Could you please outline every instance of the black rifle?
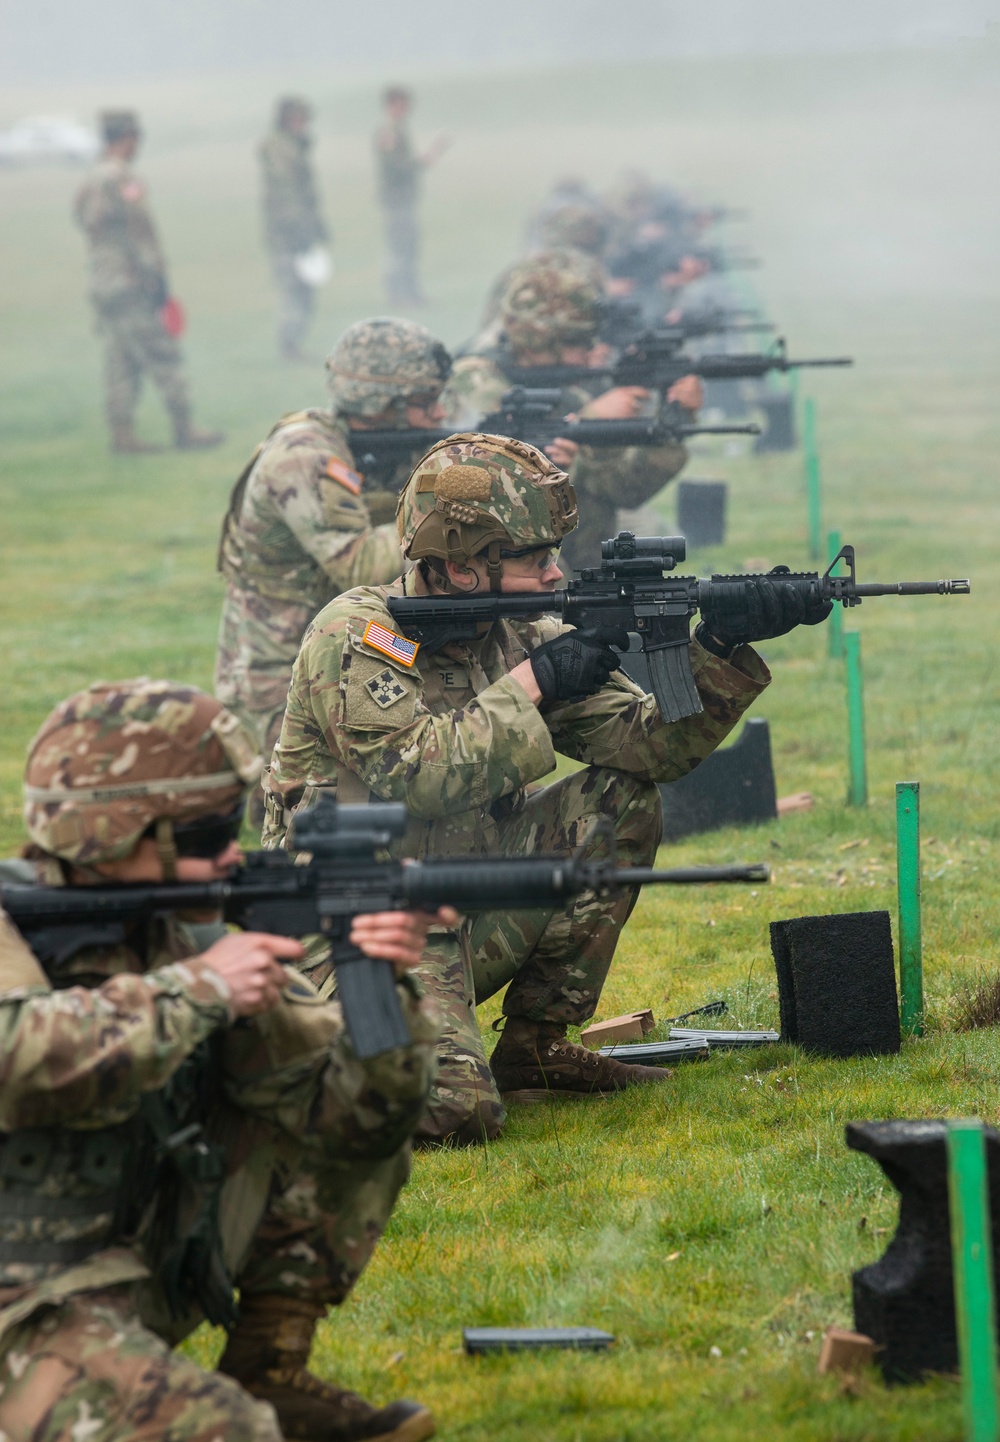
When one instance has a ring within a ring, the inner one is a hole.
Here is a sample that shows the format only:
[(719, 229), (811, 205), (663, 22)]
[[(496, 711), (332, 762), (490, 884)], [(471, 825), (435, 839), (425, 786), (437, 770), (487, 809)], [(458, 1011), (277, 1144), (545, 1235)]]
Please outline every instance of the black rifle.
[(758, 312), (749, 310), (730, 310), (720, 307), (704, 307), (698, 310), (683, 311), (675, 323), (662, 322), (651, 329), (646, 321), (644, 308), (637, 302), (614, 299), (602, 302), (600, 313), (599, 339), (616, 348), (625, 348), (643, 342), (656, 342), (672, 347), (671, 354), (680, 349), (686, 341), (716, 334), (773, 332), (776, 326), (761, 319)]
[(223, 919), (244, 929), (296, 937), (320, 934), (329, 940), (346, 1027), (357, 1055), (365, 1059), (410, 1042), (390, 963), (369, 958), (349, 942), (350, 922), (355, 915), (413, 908), (434, 911), (445, 903), (466, 912), (560, 906), (586, 889), (602, 895), (642, 884), (720, 882), (766, 883), (769, 873), (764, 864), (662, 871), (646, 868), (618, 869), (614, 861), (588, 861), (552, 856), (440, 858), (419, 862), (388, 860), (383, 853), (404, 836), (409, 818), (405, 805), (342, 806), (327, 796), (295, 817), (289, 840), (290, 850), (309, 853), (309, 861), (298, 865), (284, 849), (250, 853), (227, 879), (203, 883), (125, 884), (55, 888), (5, 887), (0, 902), (56, 981), (60, 962), (88, 944), (120, 944), (128, 925), (173, 912), (221, 912)]
[[(542, 593), (428, 597), (389, 597), (387, 605), (400, 630), (432, 652), (451, 642), (471, 640), (499, 619), (532, 619), (545, 612), (559, 613), (565, 623), (580, 628), (614, 626), (639, 635), (649, 664), (651, 683), (662, 716), (667, 722), (698, 714), (704, 709), (693, 679), (688, 651), (690, 618), (703, 608), (730, 616), (737, 625), (746, 618), (748, 581), (761, 578), (745, 575), (714, 575), (709, 579), (668, 575), (687, 554), (684, 537), (637, 538), (630, 532), (620, 532), (616, 539), (603, 542), (601, 566), (582, 569), (564, 590)], [(856, 580), (854, 547), (845, 544), (824, 573), (793, 573), (781, 565), (771, 572), (783, 586), (791, 585), (809, 602), (828, 600), (856, 607), (865, 597), (886, 595), (969, 594), (969, 580), (859, 584)], [(840, 577), (831, 574), (839, 561), (844, 560), (848, 573)]]
[(842, 367), (854, 365), (849, 357), (789, 359), (785, 339), (780, 337), (771, 351), (728, 354), (722, 353), (691, 357), (681, 354), (673, 328), (648, 331), (629, 345), (608, 369), (563, 365), (520, 367), (504, 364), (505, 372), (512, 383), (541, 387), (564, 387), (583, 383), (593, 385), (596, 377), (605, 376), (612, 385), (636, 385), (652, 390), (664, 391), (685, 375), (694, 375), (706, 380), (735, 380), (761, 378), (770, 373), (809, 367)]
[[(760, 428), (754, 424), (702, 426), (680, 419), (680, 408), (663, 407), (659, 417), (628, 419), (588, 419), (569, 421), (557, 415), (563, 400), (560, 388), (537, 388), (517, 385), (503, 394), (497, 411), (483, 418), (477, 425), (478, 431), (514, 438), (542, 448), (558, 437), (601, 449), (624, 448), (634, 446), (660, 446), (704, 434), (759, 434)], [(417, 449), (427, 450), (454, 434), (454, 430), (389, 429), (351, 434), (361, 472), (378, 478), (390, 475), (400, 461)]]

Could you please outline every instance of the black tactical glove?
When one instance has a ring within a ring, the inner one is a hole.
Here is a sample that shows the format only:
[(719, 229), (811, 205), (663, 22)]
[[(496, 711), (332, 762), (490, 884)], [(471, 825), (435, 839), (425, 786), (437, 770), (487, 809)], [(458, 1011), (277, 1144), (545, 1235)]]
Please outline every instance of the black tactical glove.
[(788, 570), (779, 567), (764, 576), (741, 578), (740, 590), (744, 604), (738, 612), (731, 605), (717, 609), (710, 606), (702, 609), (702, 619), (695, 633), (698, 640), (716, 654), (720, 654), (719, 645), (711, 645), (712, 640), (731, 650), (747, 642), (774, 638), (786, 634), (799, 625), (816, 625), (825, 620), (831, 612), (833, 603), (829, 600), (811, 599), (793, 585), (781, 580)]
[(528, 656), (544, 702), (579, 700), (595, 693), (608, 681), (612, 672), (619, 668), (620, 661), (612, 645), (627, 651), (629, 644), (628, 634), (620, 627), (597, 627), (567, 631), (538, 647)]

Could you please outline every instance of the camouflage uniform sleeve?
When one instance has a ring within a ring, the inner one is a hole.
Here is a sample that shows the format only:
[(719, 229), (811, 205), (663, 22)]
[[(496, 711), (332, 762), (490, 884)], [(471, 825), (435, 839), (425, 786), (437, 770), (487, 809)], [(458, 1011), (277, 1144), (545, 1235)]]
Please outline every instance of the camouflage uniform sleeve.
[(216, 1029), (229, 1025), (228, 987), (199, 957), (140, 975), (121, 972), (96, 989), (74, 988), (56, 991), (35, 983), (8, 989), (0, 997), (0, 1131), (69, 1123), (85, 1118), (88, 1126), (112, 1125), (134, 1114), (141, 1093), (161, 1086), (199, 1043)]
[(469, 355), (461, 358), (454, 365), (449, 380), (440, 397), (446, 420), (458, 430), (475, 429), (482, 418), (496, 409), (509, 384), (497, 366), (486, 356)]
[[(473, 702), (436, 715), (423, 703), (420, 675), (367, 647), (362, 639), (369, 619), (391, 627), (391, 618), (381, 610), (373, 616), (355, 614), (319, 620), (306, 635), (296, 663), (280, 746), (294, 747), (297, 736), (319, 728), (337, 766), (349, 768), (381, 799), (405, 802), (413, 819), (431, 820), (488, 804), (547, 774), (556, 763), (551, 736), (544, 720), (518, 683), (506, 675), (479, 692)], [(308, 719), (302, 714), (301, 699), (308, 696)]]
[(653, 697), (645, 694), (619, 671), (601, 691), (582, 702), (550, 708), (546, 714), (557, 750), (574, 759), (591, 764), (609, 766), (659, 782), (671, 782), (690, 772), (724, 740), (756, 697), (769, 685), (770, 672), (751, 646), (741, 646), (728, 661), (714, 656), (693, 639), (690, 645), (691, 668), (705, 708), (701, 714), (674, 723), (663, 722)]
[(299, 544), (327, 574), (339, 592), (361, 584), (376, 584), (396, 578), (403, 566), (395, 524), (388, 523), (374, 528), (366, 505), (360, 494), (360, 479), (353, 470), (353, 459), (338, 454), (331, 446), (322, 450), (312, 447), (291, 449), (268, 467), (265, 479), (275, 510)]
[(414, 980), (401, 981), (396, 988), (413, 1043), (362, 1062), (356, 1057), (345, 1032), (340, 1004), (322, 1000), (306, 978), (295, 974), (277, 1006), (254, 1020), (251, 1027), (233, 1029), (226, 1036), (223, 1062), (227, 1095), (238, 1107), (262, 1116), (311, 1150), (343, 1156), (376, 1158), (391, 1155), (412, 1131), (422, 1111), (433, 1075), (441, 1015)]
[(121, 272), (120, 280), (127, 278), (153, 292), (165, 283), (166, 265), (147, 202), (144, 184), (129, 172), (117, 167), (100, 169), (78, 194), (75, 210), (77, 220), (93, 245), (102, 251), (102, 267), (117, 267)]
[(570, 472), (571, 479), (580, 496), (612, 490), (617, 507), (626, 509), (637, 508), (649, 500), (682, 470), (688, 459), (687, 449), (678, 443), (654, 447), (637, 446), (619, 449), (599, 450), (589, 446), (582, 446)]

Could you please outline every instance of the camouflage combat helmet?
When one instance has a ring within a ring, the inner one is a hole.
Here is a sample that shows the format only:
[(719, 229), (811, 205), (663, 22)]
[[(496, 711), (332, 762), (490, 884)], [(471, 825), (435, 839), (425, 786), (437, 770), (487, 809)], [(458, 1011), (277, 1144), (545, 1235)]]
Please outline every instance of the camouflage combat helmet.
[(596, 336), (602, 293), (601, 274), (597, 263), (582, 252), (563, 248), (544, 252), (516, 268), (510, 277), (499, 308), (507, 344), (515, 350), (547, 350), (553, 345), (590, 345)]
[(412, 560), (432, 558), (462, 562), (485, 552), (491, 591), (499, 593), (504, 551), (558, 545), (577, 525), (576, 493), (566, 474), (534, 446), (514, 439), (479, 433), (460, 433), (434, 446), (418, 463), (398, 498), (397, 525), (403, 555)]
[(131, 854), (143, 834), (154, 824), (167, 879), (172, 872), (173, 826), (202, 816), (231, 814), (261, 771), (261, 758), (236, 717), (203, 691), (170, 682), (141, 678), (122, 682), (98, 682), (55, 707), (29, 746), (24, 787), (24, 817), (29, 837), (44, 851), (79, 865), (123, 859)]
[(572, 247), (591, 255), (599, 255), (603, 250), (609, 237), (609, 225), (607, 216), (594, 205), (583, 202), (574, 202), (561, 205), (543, 217), (539, 227), (540, 239), (546, 248)]
[(396, 423), (403, 423), (407, 403), (434, 402), (442, 390), (451, 370), (451, 359), (444, 345), (423, 326), (410, 320), (381, 317), (355, 323), (340, 338), (327, 358), (328, 385), (333, 397), (334, 413), (369, 419), (387, 410), (394, 411)]

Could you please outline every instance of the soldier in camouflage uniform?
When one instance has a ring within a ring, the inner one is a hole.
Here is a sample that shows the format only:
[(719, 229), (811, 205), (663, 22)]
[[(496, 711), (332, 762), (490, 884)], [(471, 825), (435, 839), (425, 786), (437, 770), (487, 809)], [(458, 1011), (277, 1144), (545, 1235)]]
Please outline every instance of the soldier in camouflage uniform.
[(281, 352), (289, 360), (300, 360), (302, 342), (315, 310), (315, 287), (304, 280), (296, 268), (296, 258), (329, 240), (329, 233), (320, 212), (310, 155), (312, 143), (309, 128), (313, 113), (308, 103), (299, 98), (287, 96), (278, 102), (273, 128), (259, 147), (266, 242), (280, 299), (278, 336)]
[(113, 452), (138, 453), (160, 449), (139, 440), (134, 430), (134, 416), (144, 374), (149, 373), (160, 390), (173, 425), (175, 445), (184, 449), (210, 447), (222, 442), (222, 434), (202, 430), (192, 423), (189, 395), (178, 341), (165, 324), (164, 309), (170, 297), (165, 262), (147, 202), (146, 188), (130, 168), (141, 138), (138, 120), (133, 111), (103, 113), (101, 120), (104, 148), (102, 158), (77, 195), (74, 214), (90, 245), (91, 298), (105, 346), (106, 405)]
[[(442, 420), (437, 401), (451, 364), (444, 347), (423, 327), (411, 321), (382, 318), (355, 324), (341, 338), (326, 361), (332, 409), (297, 412), (283, 417), (256, 451), (235, 485), (223, 526), (218, 562), (227, 584), (218, 640), (215, 687), (219, 699), (239, 716), (268, 756), (276, 738), (295, 657), (306, 625), (332, 597), (353, 586), (387, 581), (399, 573), (400, 557), (393, 516), (398, 486), (409, 473), (409, 462), (401, 466), (397, 484), (371, 492), (351, 451), (367, 429), (408, 427), (427, 428)], [(251, 801), (251, 816), (262, 821), (260, 797)]]
[(439, 137), (422, 156), (415, 153), (408, 127), (408, 119), (413, 103), (411, 92), (401, 87), (392, 85), (383, 94), (384, 122), (377, 130), (374, 139), (378, 184), (378, 196), (384, 215), (387, 258), (385, 281), (388, 301), (391, 306), (417, 306), (424, 301), (418, 276), (419, 238), (417, 207), (422, 171), (436, 160), (447, 146), (447, 138)]
[[(459, 428), (474, 425), (495, 410), (504, 392), (514, 383), (529, 385), (531, 369), (551, 365), (589, 365), (594, 352), (600, 318), (601, 274), (597, 262), (576, 250), (555, 250), (526, 261), (511, 273), (500, 307), (501, 333), (497, 344), (482, 353), (462, 356), (456, 363), (442, 400), (449, 420)], [(601, 541), (617, 533), (618, 508), (636, 508), (651, 499), (687, 462), (687, 450), (680, 444), (610, 450), (581, 447), (562, 438), (546, 448), (550, 458), (568, 469), (580, 502), (580, 527), (562, 553), (569, 570), (599, 561)], [(564, 388), (559, 413), (587, 418), (628, 418), (656, 407), (649, 391), (631, 385), (601, 392), (599, 383), (592, 387), (575, 385)], [(700, 382), (687, 376), (670, 388), (667, 398), (694, 413), (701, 401)]]
[[(770, 678), (742, 633), (721, 639), (703, 623), (690, 643), (690, 661), (705, 711), (677, 723), (664, 723), (654, 702), (621, 673), (607, 642), (628, 643), (621, 633), (577, 632), (552, 619), (498, 622), (474, 643), (447, 645), (432, 655), (397, 636), (386, 600), (392, 596), (501, 591), (550, 592), (559, 580), (558, 547), (576, 525), (576, 501), (570, 481), (539, 450), (511, 439), (462, 433), (433, 447), (417, 466), (400, 498), (398, 521), (403, 554), (416, 566), (389, 587), (360, 588), (337, 598), (318, 615), (304, 637), (267, 783), (265, 847), (280, 844), (293, 811), (329, 787), (344, 801), (405, 800), (412, 819), (403, 850), (412, 856), (582, 851), (583, 856), (604, 856), (613, 831), (622, 864), (650, 865), (662, 826), (657, 786), (688, 773), (723, 740)], [(497, 1135), (505, 1117), (502, 1095), (528, 1101), (556, 1094), (590, 1095), (665, 1079), (660, 1069), (628, 1066), (568, 1042), (567, 1026), (583, 1024), (595, 1011), (620, 932), (635, 902), (635, 894), (605, 900), (586, 893), (561, 911), (481, 916), (457, 929), (435, 930), (420, 974), (446, 1015), (437, 1079), (417, 1135), (425, 1141), (477, 1142)], [(505, 987), (505, 1030), (488, 1062), (476, 1021), (475, 1004)], [(782, 594), (771, 609), (775, 635), (808, 617)], [(583, 769), (538, 791), (527, 788), (551, 773), (559, 753), (586, 764)]]
[[(413, 1045), (360, 1064), (345, 1037), (340, 1011), (280, 962), (302, 956), (299, 942), (256, 933), (226, 935), (199, 955), (179, 917), (159, 917), (148, 925), (58, 926), (30, 932), (34, 953), (0, 910), (0, 1437), (45, 1442), (171, 1438), (176, 1442), (280, 1442), (281, 1436), (414, 1442), (434, 1430), (428, 1409), (400, 1401), (380, 1411), (305, 1372), (319, 1277), (336, 1265), (345, 1295), (371, 1252), (408, 1170), (409, 1135), (422, 1108), (432, 1069), (437, 1020), (403, 969), (418, 962), (427, 923), (397, 914), (355, 919), (354, 938), (366, 953), (394, 961)], [(148, 679), (95, 686), (56, 707), (31, 744), (24, 791), (30, 860), (4, 864), (4, 884), (84, 885), (110, 881), (207, 881), (223, 876), (239, 855), (235, 842), (245, 789), (261, 763), (239, 723), (204, 692)], [(285, 1237), (290, 1271), (265, 1293), (244, 1260), (256, 1225), (273, 1234), (276, 1203), (297, 1189), (303, 1166), (327, 1188), (325, 1217), (296, 1195), (296, 1235)], [(205, 1315), (232, 1328), (232, 1274), (240, 1279), (243, 1306), (219, 1374), (209, 1374), (168, 1349)], [(270, 1303), (268, 1342), (251, 1379), (258, 1401), (233, 1379)]]

